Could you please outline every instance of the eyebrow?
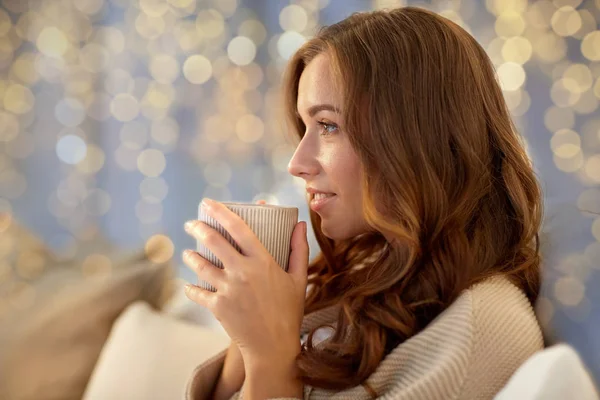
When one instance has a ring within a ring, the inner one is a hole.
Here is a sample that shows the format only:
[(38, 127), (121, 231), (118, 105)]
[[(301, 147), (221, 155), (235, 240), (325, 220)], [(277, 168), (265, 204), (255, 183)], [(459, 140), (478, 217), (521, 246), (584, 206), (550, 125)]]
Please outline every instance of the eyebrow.
[[(340, 114), (341, 114), (341, 110), (338, 108), (330, 104), (317, 104), (308, 108), (307, 112), (308, 112), (309, 117), (313, 117), (317, 112), (325, 110), (330, 111)], [(296, 115), (300, 118), (301, 118), (300, 114), (296, 108)]]

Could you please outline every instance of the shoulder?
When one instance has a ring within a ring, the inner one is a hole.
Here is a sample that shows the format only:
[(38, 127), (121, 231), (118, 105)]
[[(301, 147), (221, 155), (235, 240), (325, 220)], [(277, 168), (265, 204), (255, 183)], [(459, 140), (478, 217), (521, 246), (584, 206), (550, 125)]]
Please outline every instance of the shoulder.
[(409, 398), (422, 399), (469, 399), (492, 398), (526, 359), (543, 347), (541, 332), (531, 305), (522, 291), (503, 277), (494, 277), (477, 284), (466, 290), (422, 331), (399, 345), (382, 361), (370, 380), (380, 393), (401, 394)]
[(472, 287), (467, 291), (470, 297), (472, 317), (472, 340), (469, 361), (469, 365), (461, 391), (461, 398), (491, 398), (501, 389), (516, 370), (530, 357), (538, 351), (543, 349), (543, 339), (540, 327), (530, 302), (521, 290), (504, 277), (494, 277)]
[(502, 344), (510, 344), (514, 346), (522, 346), (530, 348), (538, 348), (544, 345), (541, 330), (533, 308), (523, 291), (510, 282), (507, 278), (498, 276), (491, 278), (474, 286), (468, 290), (471, 300), (471, 305), (474, 330), (474, 342), (475, 350), (483, 348), (487, 345)]

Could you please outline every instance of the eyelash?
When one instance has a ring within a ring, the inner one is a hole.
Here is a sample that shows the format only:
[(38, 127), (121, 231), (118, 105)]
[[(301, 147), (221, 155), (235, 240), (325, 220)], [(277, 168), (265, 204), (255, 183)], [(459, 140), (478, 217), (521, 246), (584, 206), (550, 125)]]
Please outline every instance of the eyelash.
[(328, 123), (322, 121), (318, 121), (320, 122), (316, 122), (324, 129), (321, 129), (327, 132), (325, 133), (321, 132), (320, 135), (324, 136), (328, 136), (332, 134), (333, 132), (327, 130), (328, 127), (332, 127), (336, 129), (338, 129), (338, 127), (336, 124)]

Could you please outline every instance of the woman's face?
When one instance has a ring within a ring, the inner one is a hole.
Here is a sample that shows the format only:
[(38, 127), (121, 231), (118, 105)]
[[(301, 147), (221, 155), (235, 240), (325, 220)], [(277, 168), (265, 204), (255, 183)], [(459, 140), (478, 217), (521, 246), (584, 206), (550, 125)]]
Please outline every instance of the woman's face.
[[(325, 236), (335, 240), (341, 240), (353, 237), (369, 230), (362, 214), (362, 198), (360, 162), (344, 131), (340, 112), (342, 101), (341, 94), (335, 91), (328, 56), (321, 53), (307, 65), (300, 77), (297, 102), (297, 110), (306, 127), (305, 133), (288, 166), (289, 173), (305, 180), (311, 209), (321, 217), (321, 229)], [(324, 192), (326, 197), (313, 194), (312, 191)]]

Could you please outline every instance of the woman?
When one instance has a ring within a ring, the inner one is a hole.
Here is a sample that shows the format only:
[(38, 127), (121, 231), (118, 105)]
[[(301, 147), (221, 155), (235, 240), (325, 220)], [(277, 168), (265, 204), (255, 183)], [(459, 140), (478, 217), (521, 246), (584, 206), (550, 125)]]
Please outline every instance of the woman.
[(290, 173), (305, 180), (310, 201), (311, 221), (322, 253), (308, 266), (308, 247), (302, 221), (293, 233), (289, 275), (275, 266), (263, 249), (251, 251), (257, 238), (220, 204), (212, 202), (211, 212), (245, 244), (248, 254), (233, 256), (234, 250), (205, 227), (188, 231), (231, 260), (224, 270), (217, 270), (192, 251), (186, 261), (199, 277), (222, 289), (215, 294), (190, 286), (187, 296), (212, 310), (232, 339), (230, 348), (197, 368), (187, 388), (187, 399), (243, 397), (247, 399), (281, 398), (402, 399), (491, 399), (521, 364), (544, 345), (532, 307), (540, 288), (538, 237), (541, 215), (540, 189), (508, 112), (491, 63), (481, 46), (458, 25), (429, 11), (408, 7), (389, 11), (361, 12), (323, 30), (300, 48), (290, 62), (284, 82), (287, 115), (300, 141), (289, 166)]

